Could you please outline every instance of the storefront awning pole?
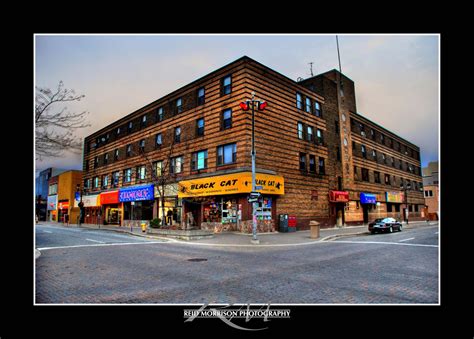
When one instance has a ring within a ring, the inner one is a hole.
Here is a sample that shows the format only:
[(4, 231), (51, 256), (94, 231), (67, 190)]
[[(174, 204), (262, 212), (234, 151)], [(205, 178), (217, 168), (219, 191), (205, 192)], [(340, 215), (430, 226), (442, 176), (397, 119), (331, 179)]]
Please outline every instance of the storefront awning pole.
[[(252, 192), (256, 192), (256, 167), (255, 169), (256, 158), (254, 140), (255, 124), (254, 113), (255, 99), (254, 101), (255, 92), (252, 92), (252, 148), (251, 152), (252, 164)], [(252, 224), (253, 242), (258, 244), (257, 233), (257, 227), (256, 206), (256, 202), (252, 202)]]

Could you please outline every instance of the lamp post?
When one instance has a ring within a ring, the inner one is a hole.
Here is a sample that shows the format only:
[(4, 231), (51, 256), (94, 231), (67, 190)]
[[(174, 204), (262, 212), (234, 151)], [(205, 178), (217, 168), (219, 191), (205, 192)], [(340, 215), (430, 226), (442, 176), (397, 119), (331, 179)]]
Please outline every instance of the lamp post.
[(406, 224), (410, 223), (408, 221), (408, 200), (407, 191), (411, 189), (411, 184), (409, 183), (405, 186), (403, 182), (401, 184), (401, 188), (404, 192), (404, 200), (405, 208), (404, 215), (406, 223)]
[(83, 191), (80, 187), (80, 184), (77, 184), (76, 187), (76, 193), (77, 191), (80, 195), (80, 201), (78, 205), (79, 209), (80, 209), (78, 225), (79, 227), (83, 222), (84, 208), (84, 204), (82, 200)]
[(251, 100), (245, 102), (241, 102), (240, 105), (243, 111), (248, 111), (251, 103), (252, 111), (252, 124), (251, 147), (252, 175), (252, 192), (250, 196), (252, 203), (252, 244), (259, 244), (259, 241), (257, 237), (257, 218), (256, 214), (257, 206), (257, 201), (255, 201), (259, 195), (256, 192), (256, 163), (255, 140), (255, 118), (254, 120), (255, 112), (255, 103), (257, 103), (257, 108), (259, 111), (263, 111), (267, 105), (267, 102), (263, 101), (255, 100), (255, 92), (253, 91)]

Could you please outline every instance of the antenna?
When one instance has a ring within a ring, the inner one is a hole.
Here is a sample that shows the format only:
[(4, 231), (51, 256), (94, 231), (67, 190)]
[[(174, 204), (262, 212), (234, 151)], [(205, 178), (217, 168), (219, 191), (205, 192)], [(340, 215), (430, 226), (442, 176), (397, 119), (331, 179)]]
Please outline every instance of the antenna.
[(313, 71), (312, 66), (314, 62), (309, 62), (310, 66), (311, 77), (313, 77)]

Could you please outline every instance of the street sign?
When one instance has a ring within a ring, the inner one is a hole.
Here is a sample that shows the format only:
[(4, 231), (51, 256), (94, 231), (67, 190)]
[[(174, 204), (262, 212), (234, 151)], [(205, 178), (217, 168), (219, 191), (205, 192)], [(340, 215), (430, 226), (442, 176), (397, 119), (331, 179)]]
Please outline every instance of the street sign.
[(257, 198), (261, 196), (261, 193), (259, 192), (250, 192), (250, 197), (253, 198)]
[(249, 203), (258, 202), (258, 198), (255, 198), (247, 197), (247, 199)]
[(255, 189), (258, 190), (263, 190), (263, 186), (255, 186)]

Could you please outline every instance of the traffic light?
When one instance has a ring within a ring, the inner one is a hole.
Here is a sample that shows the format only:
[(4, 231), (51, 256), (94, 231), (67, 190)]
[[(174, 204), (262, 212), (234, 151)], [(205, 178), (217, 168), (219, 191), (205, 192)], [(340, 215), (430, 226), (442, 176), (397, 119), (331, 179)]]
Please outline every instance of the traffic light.
[(250, 107), (250, 102), (248, 101), (244, 102), (241, 102), (239, 105), (243, 111), (248, 111)]
[(258, 102), (258, 106), (257, 106), (259, 111), (263, 111), (267, 106), (267, 102), (265, 101), (260, 101)]

